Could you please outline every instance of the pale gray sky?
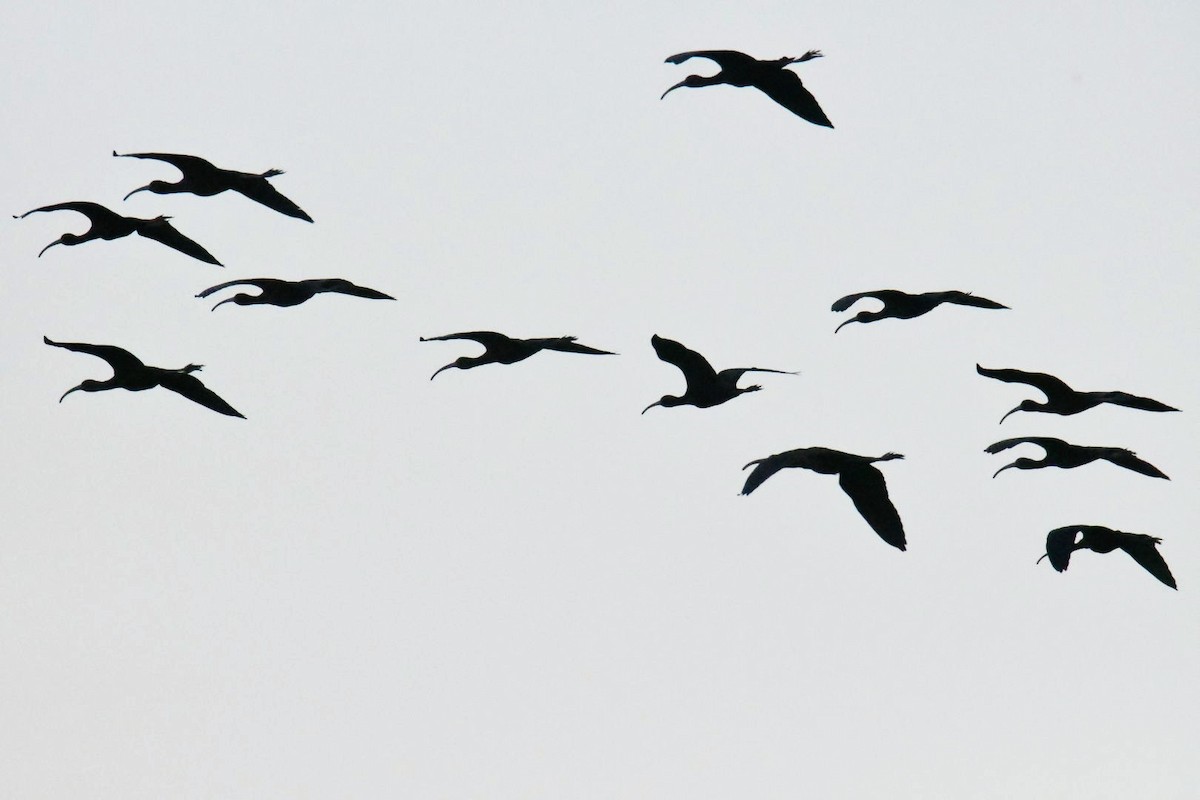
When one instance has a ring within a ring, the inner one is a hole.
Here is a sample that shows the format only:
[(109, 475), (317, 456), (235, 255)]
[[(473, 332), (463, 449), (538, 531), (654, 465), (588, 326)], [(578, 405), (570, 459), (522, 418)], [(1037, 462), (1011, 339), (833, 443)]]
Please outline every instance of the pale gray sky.
[[(1196, 225), (1200, 201), (1200, 14), (1191, 3), (616, 3), (566, 9), (561, 3), (159, 4), (14, 5), (2, 29), (6, 214), (66, 200), (94, 200), (129, 215), (165, 215), (228, 266), (213, 268), (140, 238), (37, 250), (87, 221), (66, 211), (5, 223), (0, 317), (8, 471), (0, 546), (0, 795), (38, 800), (421, 798), (1194, 798), (1197, 767), (1200, 581)], [(747, 460), (811, 445), (908, 458), (881, 465), (910, 539), (904, 554), (879, 541), (830, 477), (791, 469), (739, 498)], [(709, 63), (662, 64), (668, 54), (731, 47), (767, 59), (821, 48), (827, 57), (794, 67), (838, 128), (807, 125), (750, 88), (665, 89)], [(315, 217), (311, 226), (234, 196), (121, 196), (173, 169), (109, 155), (112, 150), (192, 153), (241, 171), (286, 170), (273, 184)], [(57, 396), (83, 379), (108, 377), (102, 361), (44, 346), (41, 337), (122, 345), (156, 366), (204, 363), (203, 380), (249, 418), (224, 418), (163, 390)], [(712, 409), (640, 409), (683, 383), (648, 344), (653, 333), (684, 341), (720, 366), (800, 369), (801, 376), (760, 376), (764, 390)], [(1181, 415), (1101, 408), (1071, 418), (1003, 413), (1036, 392), (976, 376), (974, 364), (1053, 372), (1080, 389), (1122, 389), (1179, 406)], [(1159, 482), (1106, 465), (989, 476), (1018, 453), (984, 455), (988, 443), (1022, 434), (1133, 448), (1173, 478)], [(1066, 575), (1036, 562), (1050, 528), (1088, 522), (1158, 536), (1181, 590), (1166, 589), (1122, 554), (1079, 553)], [(294, 309), (221, 307), (192, 295), (225, 279), (343, 277), (397, 296), (395, 304), (324, 295)], [(946, 307), (920, 319), (845, 327), (828, 306), (843, 294), (880, 288), (969, 290), (1012, 306), (1012, 312)], [(417, 339), (478, 328), (524, 337), (570, 335), (620, 357), (541, 354), (519, 365), (428, 375), (476, 346)]]

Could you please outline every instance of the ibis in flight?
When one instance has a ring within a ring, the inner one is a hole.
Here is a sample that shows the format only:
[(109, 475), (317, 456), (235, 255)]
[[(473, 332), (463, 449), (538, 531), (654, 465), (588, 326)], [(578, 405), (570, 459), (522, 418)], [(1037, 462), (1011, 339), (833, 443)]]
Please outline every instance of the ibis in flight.
[(994, 454), (1018, 445), (1028, 443), (1041, 447), (1046, 452), (1041, 460), (1022, 457), (996, 471), (993, 478), (1005, 470), (1012, 468), (1027, 470), (1051, 467), (1070, 469), (1088, 464), (1098, 460), (1105, 460), (1115, 465), (1147, 476), (1169, 480), (1168, 476), (1153, 465), (1139, 458), (1132, 450), (1116, 447), (1075, 445), (1058, 438), (1033, 436), (1007, 439), (994, 443), (986, 448), (985, 453)]
[(1097, 525), (1073, 525), (1058, 528), (1049, 532), (1046, 539), (1046, 552), (1038, 561), (1048, 557), (1051, 564), (1057, 572), (1064, 572), (1068, 567), (1072, 552), (1077, 550), (1088, 549), (1098, 553), (1110, 553), (1117, 549), (1123, 550), (1158, 580), (1174, 589), (1178, 588), (1167, 564), (1157, 549), (1162, 539), (1150, 535), (1120, 531)]
[(843, 322), (835, 329), (835, 333), (842, 327), (853, 322), (868, 323), (887, 318), (910, 319), (927, 313), (942, 304), (947, 303), (990, 309), (1007, 309), (1010, 308), (994, 301), (968, 293), (954, 290), (913, 294), (891, 289), (886, 289), (848, 295), (837, 300), (832, 306), (832, 311), (839, 312), (847, 310), (860, 299), (871, 298), (881, 301), (885, 306), (879, 311), (860, 311), (854, 317)]
[(117, 346), (80, 343), (55, 342), (44, 336), (44, 344), (98, 357), (106, 361), (115, 374), (106, 381), (86, 380), (63, 394), (59, 402), (74, 391), (96, 392), (119, 388), (131, 391), (141, 391), (161, 386), (225, 416), (245, 417), (191, 374), (202, 369), (202, 365), (189, 364), (183, 368), (171, 369), (148, 366), (130, 352)]
[(660, 359), (678, 368), (684, 375), (687, 384), (685, 393), (680, 396), (665, 395), (659, 400), (646, 407), (641, 414), (656, 406), (671, 407), (683, 405), (691, 405), (701, 408), (706, 408), (721, 404), (743, 393), (761, 390), (762, 386), (754, 385), (743, 388), (737, 387), (737, 382), (746, 372), (765, 372), (781, 374), (797, 374), (782, 370), (752, 367), (748, 368), (730, 368), (717, 372), (703, 356), (676, 341), (653, 335), (651, 341), (653, 347)]
[(45, 247), (38, 253), (39, 257), (49, 248), (59, 244), (73, 246), (97, 239), (112, 240), (135, 234), (152, 239), (199, 260), (219, 266), (224, 266), (200, 245), (182, 234), (168, 222), (169, 216), (160, 216), (150, 219), (122, 216), (97, 203), (82, 201), (73, 201), (39, 207), (17, 217), (22, 218), (34, 213), (64, 210), (76, 211), (86, 216), (92, 225), (84, 234), (67, 233)]
[(156, 180), (127, 194), (125, 199), (138, 192), (147, 191), (157, 194), (189, 193), (204, 197), (208, 197), (230, 190), (235, 191), (281, 214), (311, 222), (312, 218), (297, 205), (278, 191), (269, 183), (268, 179), (284, 173), (280, 169), (270, 169), (261, 173), (248, 173), (219, 168), (202, 158), (189, 155), (162, 153), (137, 153), (119, 154), (113, 150), (113, 157), (129, 157), (163, 161), (177, 168), (182, 174), (181, 179), (174, 183)]
[(884, 476), (873, 463), (904, 458), (900, 454), (889, 452), (879, 457), (862, 456), (822, 447), (810, 447), (787, 451), (749, 462), (744, 468), (755, 467), (746, 480), (741, 495), (748, 495), (780, 469), (795, 467), (806, 469), (823, 474), (838, 474), (840, 486), (853, 502), (858, 511), (876, 533), (888, 544), (902, 551), (906, 550), (906, 539), (901, 518), (889, 497)]
[(1001, 417), (1001, 424), (1010, 414), (1020, 411), (1050, 413), (1061, 415), (1074, 415), (1106, 403), (1152, 412), (1168, 412), (1180, 410), (1153, 399), (1137, 396), (1121, 391), (1076, 391), (1058, 378), (1044, 373), (1028, 372), (1015, 369), (988, 369), (977, 364), (978, 374), (1005, 382), (1027, 384), (1041, 391), (1046, 397), (1046, 402), (1040, 403), (1033, 400), (1025, 400)]
[(434, 337), (420, 337), (420, 341), (442, 341), (463, 339), (477, 342), (486, 348), (482, 355), (471, 357), (460, 357), (453, 362), (442, 367), (433, 373), (431, 380), (442, 371), (453, 368), (465, 370), (491, 363), (511, 364), (521, 361), (543, 350), (550, 350), (571, 353), (603, 355), (616, 353), (578, 344), (573, 336), (525, 339), (513, 338), (493, 331), (473, 331), (448, 334)]
[(230, 302), (243, 306), (261, 304), (288, 307), (303, 303), (319, 293), (338, 293), (372, 299), (395, 300), (391, 296), (370, 288), (359, 286), (347, 280), (336, 278), (293, 281), (268, 278), (256, 278), (230, 281), (210, 287), (197, 294), (196, 298), (204, 298), (215, 292), (236, 285), (251, 285), (261, 290), (259, 295), (239, 293), (214, 305), (211, 310)]
[(814, 97), (804, 86), (798, 75), (785, 67), (824, 56), (819, 50), (810, 50), (799, 58), (785, 57), (773, 60), (758, 60), (744, 53), (730, 50), (707, 50), (680, 53), (666, 58), (667, 63), (678, 64), (695, 57), (707, 58), (717, 63), (721, 70), (714, 76), (691, 75), (663, 92), (662, 99), (673, 90), (683, 87), (696, 88), (725, 84), (740, 87), (753, 86), (790, 111), (813, 124), (833, 128), (832, 124)]

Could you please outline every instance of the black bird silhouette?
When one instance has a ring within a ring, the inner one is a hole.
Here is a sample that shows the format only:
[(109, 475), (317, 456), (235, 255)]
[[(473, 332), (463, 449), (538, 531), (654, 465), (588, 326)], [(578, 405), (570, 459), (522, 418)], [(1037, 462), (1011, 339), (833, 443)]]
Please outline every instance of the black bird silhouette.
[(762, 368), (731, 368), (716, 372), (703, 356), (676, 341), (653, 335), (651, 343), (660, 359), (677, 367), (684, 374), (687, 384), (685, 393), (680, 396), (665, 395), (659, 400), (646, 407), (641, 414), (656, 406), (671, 407), (683, 405), (691, 405), (701, 408), (706, 408), (721, 404), (742, 393), (758, 391), (763, 387), (756, 385), (740, 388), (735, 384), (747, 372), (767, 372), (781, 374), (797, 374), (793, 372)]
[(1006, 469), (1014, 468), (1025, 470), (1053, 467), (1069, 469), (1085, 465), (1098, 460), (1105, 460), (1115, 465), (1147, 476), (1169, 480), (1168, 476), (1151, 464), (1137, 457), (1133, 451), (1116, 447), (1073, 445), (1061, 439), (1050, 437), (1017, 437), (996, 442), (985, 449), (987, 453), (994, 454), (1023, 443), (1036, 444), (1046, 451), (1042, 460), (1020, 458), (996, 471), (993, 478)]
[(55, 342), (44, 336), (45, 344), (98, 357), (108, 362), (114, 373), (113, 377), (105, 381), (86, 380), (63, 394), (59, 402), (74, 391), (96, 392), (119, 388), (131, 391), (141, 391), (160, 386), (221, 414), (245, 418), (241, 414), (191, 374), (202, 369), (202, 365), (189, 364), (181, 369), (168, 369), (148, 366), (130, 352), (119, 347), (106, 345)]
[(77, 211), (88, 217), (91, 227), (83, 234), (67, 233), (45, 247), (38, 253), (39, 258), (48, 248), (59, 244), (73, 246), (97, 239), (112, 240), (128, 236), (134, 233), (159, 242), (201, 261), (219, 266), (224, 266), (201, 246), (178, 231), (168, 221), (170, 216), (160, 216), (150, 219), (122, 216), (96, 203), (83, 201), (73, 201), (44, 206), (27, 212), (15, 218), (21, 219), (33, 213), (63, 210)]
[(1043, 392), (1048, 400), (1044, 403), (1026, 399), (1000, 419), (1001, 424), (1010, 414), (1021, 411), (1051, 413), (1061, 415), (1073, 415), (1106, 403), (1142, 410), (1158, 412), (1180, 411), (1175, 408), (1155, 400), (1118, 391), (1076, 391), (1061, 380), (1049, 374), (1030, 372), (1013, 369), (987, 369), (977, 364), (977, 372), (981, 375), (1006, 382), (1027, 384)]
[(900, 454), (889, 452), (879, 457), (862, 456), (822, 447), (810, 447), (787, 451), (749, 462), (743, 469), (756, 465), (744, 484), (741, 494), (746, 496), (782, 468), (799, 467), (823, 474), (839, 474), (839, 484), (874, 531), (887, 543), (901, 550), (906, 550), (906, 539), (902, 522), (897, 511), (889, 498), (884, 476), (872, 463), (905, 458)]
[(854, 317), (843, 322), (835, 329), (835, 333), (847, 324), (854, 322), (867, 323), (887, 318), (909, 319), (920, 316), (945, 303), (950, 303), (990, 309), (1008, 309), (1008, 307), (991, 300), (960, 291), (927, 292), (919, 294), (909, 294), (899, 290), (886, 289), (848, 295), (837, 300), (832, 306), (832, 311), (839, 312), (847, 310), (858, 300), (868, 297), (876, 299), (884, 303), (884, 308), (878, 311), (860, 311)]
[(601, 350), (576, 343), (576, 336), (524, 339), (512, 338), (500, 333), (489, 331), (475, 331), (449, 334), (435, 337), (420, 337), (420, 341), (441, 341), (462, 339), (473, 340), (484, 346), (486, 351), (481, 355), (474, 357), (461, 357), (439, 369), (431, 376), (431, 381), (439, 373), (449, 368), (468, 369), (491, 363), (512, 364), (523, 360), (543, 350), (552, 350), (570, 353), (593, 354), (616, 354), (610, 351)]
[(160, 160), (175, 166), (184, 176), (176, 183), (156, 180), (127, 194), (124, 199), (140, 191), (149, 191), (157, 194), (190, 193), (205, 197), (213, 196), (228, 190), (233, 190), (281, 214), (311, 222), (312, 218), (292, 201), (276, 190), (266, 179), (283, 174), (283, 170), (271, 169), (261, 173), (247, 173), (219, 168), (206, 160), (195, 156), (164, 153), (140, 153), (118, 154), (114, 149), (113, 156)]
[(396, 299), (374, 289), (359, 286), (347, 280), (336, 278), (293, 281), (268, 278), (257, 278), (231, 281), (207, 288), (198, 294), (196, 298), (204, 298), (217, 291), (236, 285), (252, 285), (262, 290), (260, 295), (239, 293), (216, 304), (212, 310), (226, 303), (232, 302), (239, 305), (268, 304), (283, 307), (289, 307), (303, 303), (319, 293), (332, 292), (373, 299)]
[(1052, 566), (1059, 572), (1064, 572), (1068, 567), (1071, 555), (1075, 550), (1088, 549), (1098, 553), (1109, 553), (1119, 548), (1124, 551), (1161, 582), (1176, 590), (1176, 582), (1156, 546), (1161, 543), (1162, 539), (1144, 534), (1123, 532), (1096, 525), (1073, 525), (1055, 529), (1048, 533), (1046, 541), (1046, 552), (1038, 561), (1048, 557)]
[(697, 88), (721, 84), (743, 87), (752, 86), (760, 90), (781, 105), (807, 121), (825, 127), (834, 127), (814, 97), (803, 85), (798, 75), (785, 68), (791, 64), (803, 62), (824, 56), (819, 50), (811, 50), (798, 58), (786, 57), (774, 60), (758, 60), (741, 52), (729, 50), (710, 50), (680, 53), (666, 58), (667, 63), (678, 64), (695, 57), (707, 58), (717, 63), (722, 70), (710, 77), (691, 75), (665, 91), (661, 97), (680, 87)]

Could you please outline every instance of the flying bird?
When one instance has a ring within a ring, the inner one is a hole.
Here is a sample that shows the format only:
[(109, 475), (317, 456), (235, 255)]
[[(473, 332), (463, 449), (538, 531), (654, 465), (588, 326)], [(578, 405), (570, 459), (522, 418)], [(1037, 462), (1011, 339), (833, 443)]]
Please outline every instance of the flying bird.
[(161, 216), (150, 219), (122, 216), (96, 203), (81, 201), (74, 201), (50, 205), (34, 209), (15, 218), (22, 219), (33, 213), (66, 210), (76, 211), (87, 216), (92, 226), (83, 234), (67, 233), (45, 247), (38, 253), (39, 258), (48, 248), (59, 244), (73, 246), (97, 239), (112, 240), (128, 236), (134, 233), (159, 242), (201, 261), (219, 266), (224, 266), (204, 248), (175, 229), (168, 221), (171, 217)]
[(798, 374), (794, 372), (754, 367), (746, 368), (731, 368), (716, 372), (703, 356), (676, 341), (653, 335), (651, 343), (660, 359), (678, 368), (684, 375), (687, 385), (685, 393), (680, 396), (665, 395), (659, 400), (646, 407), (641, 414), (656, 406), (671, 407), (683, 405), (691, 405), (701, 408), (706, 408), (721, 404), (743, 393), (761, 390), (762, 386), (754, 385), (739, 389), (736, 382), (747, 372), (765, 372), (781, 374)]
[(874, 298), (884, 303), (884, 307), (878, 311), (860, 311), (854, 317), (843, 322), (835, 329), (835, 333), (851, 322), (867, 323), (887, 318), (911, 319), (927, 313), (941, 304), (948, 303), (991, 309), (1008, 309), (1008, 307), (991, 300), (960, 291), (927, 292), (919, 294), (910, 294), (899, 290), (886, 289), (847, 295), (833, 303), (831, 310), (837, 312), (846, 311), (856, 302), (863, 298)]
[(1030, 372), (1013, 369), (988, 369), (977, 364), (977, 372), (981, 375), (1006, 382), (1027, 384), (1043, 392), (1047, 399), (1046, 403), (1039, 403), (1033, 400), (1025, 400), (1001, 418), (1001, 424), (1010, 414), (1020, 411), (1050, 413), (1061, 415), (1073, 415), (1106, 403), (1155, 412), (1167, 412), (1180, 410), (1155, 400), (1118, 391), (1076, 391), (1061, 380), (1049, 374)]
[(140, 191), (149, 191), (157, 194), (190, 193), (204, 197), (212, 196), (228, 190), (233, 190), (281, 214), (311, 222), (312, 218), (292, 201), (280, 193), (267, 180), (284, 172), (278, 169), (271, 169), (261, 173), (247, 173), (219, 168), (206, 160), (195, 156), (164, 153), (140, 153), (118, 154), (114, 149), (113, 156), (160, 160), (169, 163), (182, 173), (182, 178), (175, 183), (156, 180), (127, 194), (124, 199)]
[(906, 538), (901, 519), (889, 497), (884, 476), (872, 463), (905, 458), (900, 454), (889, 452), (879, 457), (870, 457), (847, 453), (822, 447), (811, 447), (792, 450), (748, 462), (743, 469), (755, 466), (745, 482), (741, 495), (748, 495), (779, 470), (792, 467), (804, 468), (823, 474), (839, 474), (839, 484), (874, 531), (887, 543), (903, 551), (906, 549)]
[(616, 354), (610, 351), (601, 350), (576, 343), (576, 336), (524, 339), (512, 338), (500, 333), (488, 331), (473, 331), (456, 333), (433, 337), (420, 337), (420, 341), (441, 341), (463, 339), (475, 341), (484, 346), (486, 351), (481, 355), (473, 357), (461, 357), (439, 369), (431, 376), (431, 381), (439, 373), (450, 368), (469, 369), (491, 363), (512, 364), (523, 360), (543, 350), (552, 350), (570, 353), (593, 354)]
[(299, 305), (319, 293), (332, 292), (373, 299), (396, 299), (374, 289), (359, 286), (347, 280), (336, 278), (293, 281), (268, 278), (257, 278), (230, 281), (208, 288), (197, 294), (196, 298), (204, 298), (217, 291), (236, 285), (253, 285), (262, 291), (257, 295), (239, 293), (216, 304), (211, 310), (230, 302), (240, 305), (268, 304), (283, 307)]
[(1176, 582), (1165, 561), (1156, 548), (1162, 539), (1144, 534), (1123, 532), (1096, 525), (1073, 525), (1055, 529), (1048, 533), (1046, 541), (1046, 552), (1038, 561), (1048, 557), (1052, 566), (1059, 572), (1064, 572), (1068, 567), (1071, 555), (1075, 550), (1088, 549), (1098, 553), (1109, 553), (1119, 548), (1128, 554), (1144, 568), (1165, 585), (1177, 590)]
[(131, 391), (141, 391), (161, 386), (179, 394), (192, 401), (224, 415), (245, 418), (241, 414), (191, 374), (202, 369), (202, 365), (189, 364), (181, 369), (168, 369), (148, 366), (130, 352), (119, 347), (108, 345), (55, 342), (44, 336), (45, 344), (98, 357), (107, 361), (115, 374), (106, 381), (86, 380), (63, 394), (59, 402), (74, 391), (96, 392), (119, 388)]
[(1153, 465), (1141, 459), (1131, 450), (1115, 447), (1073, 445), (1061, 439), (1050, 437), (1017, 437), (996, 442), (985, 449), (987, 453), (994, 454), (1024, 443), (1034, 444), (1044, 449), (1045, 454), (1041, 461), (1022, 457), (996, 471), (994, 478), (1006, 469), (1015, 468), (1025, 470), (1053, 467), (1069, 469), (1085, 465), (1098, 460), (1105, 460), (1115, 465), (1147, 476), (1169, 480), (1168, 476)]
[(804, 62), (824, 56), (819, 50), (810, 50), (799, 58), (785, 57), (773, 60), (758, 60), (741, 52), (729, 50), (710, 50), (680, 53), (666, 58), (667, 63), (678, 64), (695, 57), (707, 58), (717, 63), (721, 70), (714, 76), (691, 75), (664, 92), (662, 98), (675, 89), (682, 87), (696, 88), (724, 84), (740, 87), (753, 86), (790, 111), (811, 123), (830, 128), (834, 127), (814, 97), (803, 85), (798, 75), (785, 68), (791, 64)]

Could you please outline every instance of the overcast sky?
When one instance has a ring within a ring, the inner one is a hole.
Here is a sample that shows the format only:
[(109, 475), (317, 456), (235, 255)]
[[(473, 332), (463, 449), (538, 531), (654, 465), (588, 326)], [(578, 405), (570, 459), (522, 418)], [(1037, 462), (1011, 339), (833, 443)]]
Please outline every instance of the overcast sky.
[[(132, 216), (165, 215), (227, 266), (209, 266), (139, 237), (37, 251), (87, 220), (66, 211), (4, 222), (0, 330), (7, 473), (0, 554), (0, 795), (28, 800), (424, 798), (1193, 798), (1200, 781), (1200, 624), (1198, 278), (1200, 12), (1192, 3), (702, 2), (522, 3), (21, 3), (1, 28), (5, 215), (68, 200), (91, 200)], [(864, 455), (906, 454), (880, 466), (909, 536), (905, 553), (875, 537), (832, 477), (790, 469), (740, 498), (746, 461), (818, 444)], [(837, 128), (806, 124), (752, 88), (664, 89), (713, 63), (663, 64), (677, 51), (729, 48), (771, 59), (819, 48), (827, 57), (794, 66)], [(151, 180), (177, 178), (169, 164), (110, 157), (112, 150), (190, 153), (239, 171), (287, 170), (272, 183), (315, 218), (314, 225), (279, 215), (240, 196), (123, 195)], [(248, 418), (222, 417), (165, 390), (59, 395), (84, 379), (109, 377), (102, 360), (44, 346), (41, 338), (121, 345), (154, 366), (206, 365), (199, 377)], [(652, 333), (683, 341), (720, 367), (761, 366), (802, 372), (744, 378), (765, 388), (714, 408), (641, 409), (684, 383), (649, 347)], [(1170, 415), (1105, 406), (1074, 417), (1003, 413), (1037, 392), (976, 376), (975, 363), (1054, 373), (1079, 389), (1122, 389), (1184, 409)], [(1080, 522), (1159, 536), (1180, 591), (1167, 589), (1124, 554), (1078, 553), (1064, 575), (1037, 561), (1049, 530)], [(1021, 434), (1132, 448), (1172, 477), (1157, 481), (1102, 463), (1072, 470), (992, 472), (1026, 451), (985, 455), (988, 443)], [(396, 296), (395, 303), (324, 294), (296, 308), (213, 306), (193, 295), (218, 282), (244, 277), (346, 278)], [(835, 298), (878, 288), (973, 291), (1013, 310), (944, 307), (916, 320), (836, 327)], [(542, 353), (521, 364), (430, 374), (478, 345), (417, 339), (479, 328), (524, 337), (571, 335), (619, 357)]]

